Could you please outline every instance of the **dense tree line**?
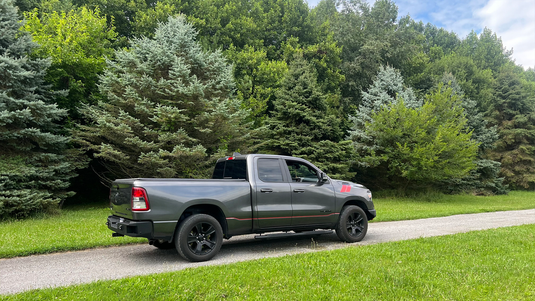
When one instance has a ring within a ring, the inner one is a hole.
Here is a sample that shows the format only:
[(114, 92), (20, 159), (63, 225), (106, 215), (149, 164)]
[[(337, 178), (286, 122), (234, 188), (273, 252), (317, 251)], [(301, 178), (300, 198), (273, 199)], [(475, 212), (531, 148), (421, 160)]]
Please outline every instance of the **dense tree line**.
[(360, 0), (323, 0), (312, 10), (304, 0), (152, 0), (138, 1), (110, 0), (0, 0), (0, 182), (0, 215), (21, 216), (59, 204), (74, 193), (68, 191), (76, 170), (96, 169), (104, 182), (119, 177), (206, 177), (216, 158), (236, 151), (276, 153), (304, 157), (337, 178), (357, 181), (376, 189), (414, 190), (433, 189), (449, 193), (464, 192), (487, 194), (506, 193), (508, 189), (535, 189), (535, 71), (517, 66), (499, 37), (488, 28), (461, 39), (455, 33), (399, 15), (394, 0), (378, 0), (372, 5)]

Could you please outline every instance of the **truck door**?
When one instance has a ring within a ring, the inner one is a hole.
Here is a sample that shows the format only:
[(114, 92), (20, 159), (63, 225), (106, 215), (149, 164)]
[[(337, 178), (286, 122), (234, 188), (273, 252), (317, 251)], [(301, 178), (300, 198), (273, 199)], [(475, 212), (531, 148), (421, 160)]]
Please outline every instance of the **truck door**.
[(263, 229), (268, 228), (279, 228), (292, 225), (292, 210), (290, 186), (283, 172), (283, 162), (277, 158), (257, 158), (256, 165), (257, 170), (256, 187), (256, 195), (257, 199), (256, 206), (256, 218), (258, 222), (258, 227)]
[(292, 225), (328, 225), (336, 222), (338, 217), (335, 213), (335, 195), (333, 185), (328, 181), (324, 183), (318, 183), (318, 170), (312, 166), (304, 162), (297, 160), (286, 159), (285, 162), (291, 178), (290, 188), (291, 188), (293, 217), (292, 218)]

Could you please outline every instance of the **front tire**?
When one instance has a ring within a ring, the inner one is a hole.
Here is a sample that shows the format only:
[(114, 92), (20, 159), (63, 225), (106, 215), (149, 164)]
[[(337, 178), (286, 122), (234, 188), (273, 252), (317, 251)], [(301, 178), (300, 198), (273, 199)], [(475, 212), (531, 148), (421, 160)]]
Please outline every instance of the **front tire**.
[(336, 228), (336, 232), (339, 239), (345, 242), (351, 243), (361, 241), (365, 236), (367, 232), (368, 226), (368, 221), (367, 217), (365, 213), (361, 208), (357, 206), (352, 205), (344, 207), (340, 215), (340, 219), (338, 224)]
[(175, 242), (176, 248), (179, 254), (186, 260), (194, 262), (206, 261), (212, 259), (219, 251), (222, 245), (223, 233), (222, 228), (218, 221), (212, 216), (204, 214), (197, 214), (187, 217), (177, 231)]

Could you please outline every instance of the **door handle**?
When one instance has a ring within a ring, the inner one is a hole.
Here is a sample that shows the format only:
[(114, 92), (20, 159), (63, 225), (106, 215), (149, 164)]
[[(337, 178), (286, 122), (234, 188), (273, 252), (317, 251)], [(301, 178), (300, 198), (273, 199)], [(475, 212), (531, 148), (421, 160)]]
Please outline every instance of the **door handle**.
[(263, 188), (259, 191), (261, 191), (261, 193), (272, 193), (273, 191), (272, 189), (268, 188)]
[(297, 193), (303, 193), (306, 191), (303, 189), (294, 189), (293, 191)]

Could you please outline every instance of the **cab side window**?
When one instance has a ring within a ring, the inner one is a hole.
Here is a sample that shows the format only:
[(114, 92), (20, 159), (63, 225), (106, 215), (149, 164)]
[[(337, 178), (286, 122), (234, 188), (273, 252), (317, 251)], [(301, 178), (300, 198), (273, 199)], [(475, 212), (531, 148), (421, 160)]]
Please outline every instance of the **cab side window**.
[(299, 161), (286, 160), (287, 165), (293, 182), (317, 182), (318, 180), (317, 171), (313, 168), (307, 164), (303, 163)]
[(213, 174), (212, 179), (247, 179), (247, 169), (245, 160), (227, 160), (225, 161), (221, 161), (217, 163)]
[(257, 163), (258, 169), (258, 175), (260, 180), (264, 182), (283, 182), (282, 170), (278, 159), (259, 158)]

